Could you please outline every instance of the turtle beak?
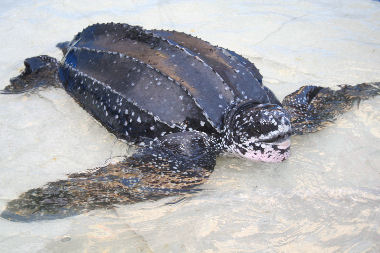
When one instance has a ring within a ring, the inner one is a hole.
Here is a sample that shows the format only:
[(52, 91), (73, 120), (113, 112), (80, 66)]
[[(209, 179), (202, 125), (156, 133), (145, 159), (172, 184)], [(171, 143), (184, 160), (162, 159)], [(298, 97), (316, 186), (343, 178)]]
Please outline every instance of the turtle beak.
[(287, 159), (290, 155), (290, 149), (291, 143), (290, 138), (286, 138), (286, 139), (279, 142), (267, 143), (259, 143), (252, 145), (259, 148), (249, 149), (242, 152), (238, 149), (235, 150), (235, 153), (242, 157), (246, 159), (265, 162), (281, 162)]
[(288, 139), (287, 139), (284, 141), (277, 143), (273, 143), (273, 145), (276, 145), (278, 149), (285, 150), (290, 148), (291, 142), (289, 137)]

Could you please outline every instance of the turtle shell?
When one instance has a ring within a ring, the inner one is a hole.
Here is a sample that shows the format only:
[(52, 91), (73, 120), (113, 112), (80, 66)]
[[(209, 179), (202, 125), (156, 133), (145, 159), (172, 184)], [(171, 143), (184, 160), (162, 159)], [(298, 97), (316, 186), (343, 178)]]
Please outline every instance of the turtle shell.
[(123, 24), (108, 23), (89, 26), (75, 36), (69, 45), (68, 50), (60, 65), (59, 73), (60, 79), (68, 93), (86, 110), (120, 138), (136, 142), (145, 137), (153, 138), (174, 132), (197, 130), (207, 133), (220, 133), (223, 129), (223, 116), (233, 103), (243, 100), (251, 100), (256, 103), (279, 103), (275, 97), (262, 83), (262, 77), (254, 64), (232, 51), (214, 46), (198, 38), (177, 31), (145, 30), (140, 27)]

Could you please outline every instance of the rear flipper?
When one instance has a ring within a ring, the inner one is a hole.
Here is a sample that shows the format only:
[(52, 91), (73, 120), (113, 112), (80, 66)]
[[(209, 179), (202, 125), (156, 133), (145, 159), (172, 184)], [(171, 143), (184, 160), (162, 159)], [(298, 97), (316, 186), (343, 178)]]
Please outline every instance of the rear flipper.
[(339, 90), (333, 90), (329, 88), (325, 88), (316, 86), (303, 86), (300, 89), (285, 97), (282, 103), (283, 107), (290, 113), (293, 133), (296, 134), (301, 134), (315, 132), (326, 126), (330, 122), (334, 121), (337, 117), (339, 115), (349, 110), (357, 100), (358, 104), (361, 100), (365, 100), (380, 94), (380, 82), (373, 83), (364, 83), (353, 86), (349, 85), (342, 85)]
[(152, 146), (139, 149), (137, 153), (121, 162), (83, 173), (71, 174), (68, 179), (49, 183), (43, 187), (30, 190), (22, 194), (18, 199), (10, 201), (5, 210), (1, 213), (1, 217), (14, 221), (22, 221), (27, 222), (35, 220), (54, 219), (80, 214), (97, 208), (111, 208), (116, 204), (130, 204), (147, 200), (153, 200), (169, 196), (187, 193), (195, 191), (194, 187), (203, 183), (214, 169), (216, 156), (215, 152), (209, 148), (209, 141), (207, 135), (191, 132), (171, 134), (156, 142)]
[(56, 87), (61, 87), (58, 76), (58, 61), (54, 58), (44, 55), (40, 55), (42, 56), (38, 56), (25, 59), (24, 63), (25, 67), (24, 71), (18, 76), (11, 79), (10, 82), (11, 84), (5, 87), (4, 90), (0, 90), (0, 94), (14, 94), (23, 93), (37, 89), (43, 87), (53, 86)]

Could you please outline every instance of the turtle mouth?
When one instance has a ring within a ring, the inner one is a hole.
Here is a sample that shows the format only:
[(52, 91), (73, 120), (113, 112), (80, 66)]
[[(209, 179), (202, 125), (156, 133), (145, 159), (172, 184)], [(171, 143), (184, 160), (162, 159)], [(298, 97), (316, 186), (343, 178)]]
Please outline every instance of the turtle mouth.
[(281, 162), (289, 158), (290, 154), (290, 150), (291, 142), (289, 137), (285, 139), (279, 140), (275, 142), (270, 143), (266, 142), (257, 142), (252, 145), (254, 148), (250, 148), (244, 149), (240, 148), (234, 149), (234, 153), (243, 158), (250, 160), (266, 162)]
[(275, 145), (278, 149), (285, 150), (290, 148), (291, 143), (290, 138), (283, 140), (272, 143), (272, 145)]

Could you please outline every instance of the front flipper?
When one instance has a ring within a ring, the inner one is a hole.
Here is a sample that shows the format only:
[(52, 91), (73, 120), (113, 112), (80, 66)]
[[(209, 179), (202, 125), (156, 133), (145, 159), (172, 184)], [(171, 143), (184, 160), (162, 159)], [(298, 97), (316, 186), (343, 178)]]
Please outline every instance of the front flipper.
[(300, 89), (285, 97), (282, 103), (283, 107), (290, 113), (292, 128), (294, 134), (301, 134), (315, 132), (319, 130), (331, 122), (335, 120), (337, 116), (349, 110), (356, 101), (365, 100), (380, 94), (380, 82), (376, 82), (374, 83), (364, 83), (353, 86), (349, 85), (342, 85), (339, 90), (333, 90), (329, 88), (325, 88), (316, 86), (303, 86)]
[(38, 56), (25, 59), (24, 63), (25, 67), (24, 71), (18, 76), (9, 80), (11, 84), (5, 87), (4, 90), (0, 90), (0, 94), (14, 94), (23, 93), (37, 89), (41, 87), (45, 87), (49, 86), (60, 87), (60, 83), (58, 77), (58, 63), (56, 59), (45, 55), (40, 55), (42, 56)]
[(30, 190), (20, 195), (18, 199), (13, 200), (8, 203), (6, 209), (1, 213), (1, 217), (11, 220), (27, 222), (37, 220), (62, 218), (83, 213), (100, 208), (111, 208), (116, 204), (130, 204), (147, 200), (153, 200), (169, 196), (187, 193), (195, 191), (194, 187), (203, 183), (213, 170), (215, 165), (216, 153), (210, 146), (209, 139), (205, 134), (194, 132), (186, 132), (167, 135), (160, 140), (156, 141), (150, 146), (142, 148), (135, 154), (121, 162), (83, 173), (70, 174), (68, 179), (49, 183), (43, 187)]

